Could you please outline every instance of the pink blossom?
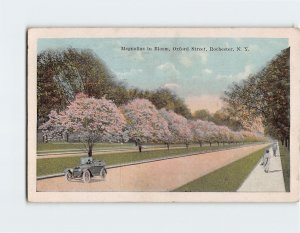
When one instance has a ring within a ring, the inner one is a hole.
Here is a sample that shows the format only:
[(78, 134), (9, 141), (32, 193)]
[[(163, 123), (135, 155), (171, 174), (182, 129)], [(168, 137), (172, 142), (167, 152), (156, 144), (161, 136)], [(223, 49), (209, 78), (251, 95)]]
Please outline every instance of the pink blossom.
[(55, 139), (61, 136), (65, 132), (72, 132), (77, 133), (82, 141), (87, 143), (90, 150), (96, 141), (107, 141), (111, 142), (115, 141), (119, 141), (123, 139), (126, 122), (124, 117), (113, 102), (104, 98), (100, 99), (96, 99), (92, 97), (88, 97), (82, 93), (76, 94), (76, 96), (74, 101), (63, 111), (59, 113), (52, 111), (50, 112), (48, 121), (40, 126), (44, 134), (50, 136), (50, 139)]
[(130, 138), (137, 142), (164, 142), (168, 138), (170, 134), (167, 123), (163, 117), (159, 113), (153, 104), (149, 100), (143, 99), (136, 99), (120, 107), (124, 115), (127, 120), (127, 124), (128, 134)]
[(192, 141), (193, 137), (191, 129), (191, 126), (186, 118), (182, 116), (177, 114), (171, 110), (161, 109), (160, 112), (161, 116), (166, 120), (168, 124), (168, 128), (171, 134), (169, 138), (173, 143), (183, 143), (187, 144)]

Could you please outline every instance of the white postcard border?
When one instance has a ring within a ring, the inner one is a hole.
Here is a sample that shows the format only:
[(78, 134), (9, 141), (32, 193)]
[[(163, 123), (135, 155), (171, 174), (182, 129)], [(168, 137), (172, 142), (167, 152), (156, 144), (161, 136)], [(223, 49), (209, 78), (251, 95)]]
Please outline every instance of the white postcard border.
[[(299, 200), (299, 157), (300, 127), (299, 117), (300, 109), (299, 101), (300, 97), (300, 65), (300, 30), (295, 28), (35, 28), (28, 30), (28, 47), (27, 108), (28, 114), (27, 125), (27, 190), (28, 200), (32, 202), (294, 202)], [(215, 38), (219, 37), (228, 38), (239, 38), (243, 37), (252, 38), (289, 38), (291, 65), (290, 77), (291, 91), (291, 124), (290, 147), (291, 191), (288, 193), (271, 192), (263, 193), (241, 193), (233, 192), (229, 193), (223, 192), (218, 193), (202, 192), (183, 193), (171, 192), (36, 192), (36, 134), (37, 98), (36, 94), (37, 80), (37, 40), (41, 38), (135, 38), (133, 37), (148, 38), (189, 37), (196, 37)]]

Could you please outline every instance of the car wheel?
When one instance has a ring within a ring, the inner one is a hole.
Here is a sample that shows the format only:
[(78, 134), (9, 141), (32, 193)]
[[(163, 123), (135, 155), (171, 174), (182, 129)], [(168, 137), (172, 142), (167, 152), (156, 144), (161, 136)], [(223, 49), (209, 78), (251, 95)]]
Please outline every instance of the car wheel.
[(107, 174), (107, 170), (104, 168), (103, 167), (100, 171), (100, 176), (102, 180), (105, 180), (105, 178)]
[(70, 171), (67, 171), (65, 175), (65, 179), (68, 181), (70, 181), (72, 179), (72, 175)]
[(84, 183), (89, 183), (91, 178), (91, 176), (89, 170), (85, 170), (83, 173), (83, 179)]

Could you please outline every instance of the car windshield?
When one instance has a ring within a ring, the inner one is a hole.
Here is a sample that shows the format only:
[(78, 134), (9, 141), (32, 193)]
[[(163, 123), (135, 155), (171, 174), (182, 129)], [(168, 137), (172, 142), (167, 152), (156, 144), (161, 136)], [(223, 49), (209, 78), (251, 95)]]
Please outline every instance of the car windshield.
[(81, 158), (80, 159), (80, 163), (83, 164), (88, 164), (92, 162), (93, 160), (93, 158), (89, 157), (83, 157)]

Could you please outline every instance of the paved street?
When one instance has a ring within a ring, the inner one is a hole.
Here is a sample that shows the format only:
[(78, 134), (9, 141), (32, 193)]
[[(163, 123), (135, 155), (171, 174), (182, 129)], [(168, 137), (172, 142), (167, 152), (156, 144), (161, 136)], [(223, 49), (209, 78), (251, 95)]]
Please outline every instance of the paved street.
[(91, 182), (86, 184), (80, 180), (76, 180), (69, 182), (64, 179), (64, 177), (59, 177), (40, 180), (37, 181), (37, 191), (170, 191), (189, 182), (227, 165), (252, 153), (266, 146), (264, 143), (259, 145), (256, 145), (209, 153), (171, 159), (147, 163), (109, 169), (107, 177), (105, 181), (101, 181), (97, 178), (93, 178)]

